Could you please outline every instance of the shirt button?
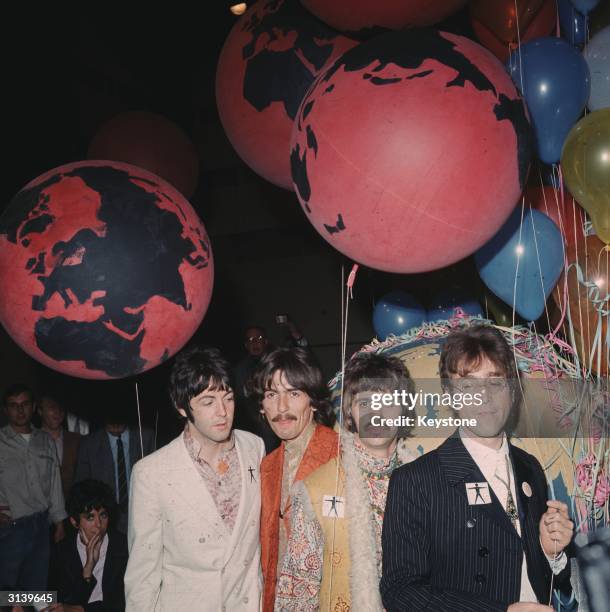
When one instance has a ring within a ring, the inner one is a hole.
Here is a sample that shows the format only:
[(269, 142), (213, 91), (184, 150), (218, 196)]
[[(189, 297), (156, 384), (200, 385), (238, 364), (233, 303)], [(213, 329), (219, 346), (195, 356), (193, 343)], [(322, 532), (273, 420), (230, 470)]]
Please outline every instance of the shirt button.
[(221, 610), (222, 612), (226, 612), (226, 606), (223, 605), (221, 608)]
[(479, 548), (478, 553), (480, 557), (486, 557), (489, 555), (489, 551), (487, 547), (482, 546), (482, 547)]
[(243, 603), (246, 604), (247, 604), (249, 600), (248, 597), (244, 597), (243, 599)]
[(470, 519), (468, 519), (466, 523), (467, 528), (474, 528), (476, 524), (476, 519), (472, 518)]
[(206, 538), (203, 537), (199, 538), (199, 542), (202, 543), (206, 542), (205, 541), (205, 539)]
[(249, 564), (249, 560), (247, 559), (246, 558), (243, 562), (245, 567), (246, 566)]
[(225, 573), (225, 568), (222, 568), (221, 571), (221, 575), (224, 575)]
[(475, 577), (475, 582), (477, 582), (479, 584), (484, 584), (486, 581), (486, 577), (482, 574), (476, 574)]

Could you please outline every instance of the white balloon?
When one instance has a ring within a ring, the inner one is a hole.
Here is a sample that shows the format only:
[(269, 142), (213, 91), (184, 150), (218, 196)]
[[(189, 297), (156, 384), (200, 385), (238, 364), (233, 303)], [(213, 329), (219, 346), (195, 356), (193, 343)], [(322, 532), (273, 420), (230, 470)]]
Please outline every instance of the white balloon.
[(590, 41), (585, 50), (584, 55), (590, 70), (591, 84), (590, 96), (588, 104), (588, 108), (592, 111), (598, 110), (603, 108), (610, 107), (610, 26), (607, 26), (596, 34)]

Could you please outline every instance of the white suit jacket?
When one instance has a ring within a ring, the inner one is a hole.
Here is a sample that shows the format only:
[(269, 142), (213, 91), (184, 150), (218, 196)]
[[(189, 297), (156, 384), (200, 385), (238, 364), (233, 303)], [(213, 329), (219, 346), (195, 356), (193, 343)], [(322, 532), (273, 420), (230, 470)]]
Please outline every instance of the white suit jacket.
[(187, 451), (182, 434), (166, 446), (138, 462), (133, 469), (131, 479), (128, 537), (130, 554), (125, 578), (126, 612), (224, 611), (259, 612), (262, 583), (259, 536), (260, 514), (260, 462), (264, 454), (264, 445), (260, 437), (235, 429), (235, 443), (240, 463), (242, 486), (237, 521), (230, 534), (219, 515), (213, 500)]

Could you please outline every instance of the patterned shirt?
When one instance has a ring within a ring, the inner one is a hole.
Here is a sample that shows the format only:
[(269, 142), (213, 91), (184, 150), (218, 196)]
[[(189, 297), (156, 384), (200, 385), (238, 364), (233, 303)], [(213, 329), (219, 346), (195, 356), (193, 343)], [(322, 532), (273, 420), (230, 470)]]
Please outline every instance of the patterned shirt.
[(229, 446), (218, 456), (215, 467), (211, 466), (206, 460), (199, 456), (201, 446), (192, 436), (187, 425), (183, 433), (184, 442), (188, 452), (205, 484), (227, 529), (231, 533), (235, 525), (240, 503), (241, 491), (241, 473), (239, 459), (235, 445), (234, 434), (231, 435)]
[(278, 570), (287, 547), (288, 541), (289, 516), (291, 503), (290, 496), (290, 491), (294, 483), (297, 472), (306, 450), (316, 428), (316, 424), (312, 421), (296, 439), (284, 442), (284, 456), (281, 491), (280, 511), (285, 519), (280, 521), (278, 548)]

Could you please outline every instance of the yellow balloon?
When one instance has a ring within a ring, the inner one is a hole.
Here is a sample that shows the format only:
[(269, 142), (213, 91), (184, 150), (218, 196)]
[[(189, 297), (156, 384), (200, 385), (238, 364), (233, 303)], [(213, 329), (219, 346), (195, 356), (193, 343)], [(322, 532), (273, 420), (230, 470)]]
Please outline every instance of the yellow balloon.
[(596, 234), (605, 244), (610, 244), (610, 108), (605, 108), (591, 113), (576, 123), (569, 133), (563, 147), (561, 162), (563, 176), (570, 192), (589, 214)]

